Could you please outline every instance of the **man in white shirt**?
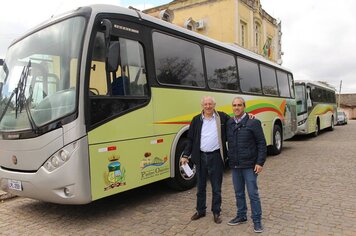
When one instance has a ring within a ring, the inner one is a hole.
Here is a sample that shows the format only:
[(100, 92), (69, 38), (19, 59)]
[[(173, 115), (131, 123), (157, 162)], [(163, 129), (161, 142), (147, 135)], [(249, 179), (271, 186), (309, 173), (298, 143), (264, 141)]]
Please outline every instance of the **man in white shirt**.
[(188, 137), (190, 141), (183, 152), (182, 164), (189, 162), (188, 157), (191, 156), (191, 160), (195, 163), (197, 171), (197, 200), (196, 213), (191, 218), (191, 220), (197, 220), (206, 215), (206, 191), (207, 179), (209, 176), (212, 188), (212, 210), (214, 217), (214, 222), (218, 224), (222, 222), (220, 215), (221, 209), (221, 187), (223, 178), (224, 162), (226, 155), (226, 123), (230, 118), (226, 113), (214, 111), (216, 103), (214, 98), (210, 96), (202, 97), (202, 113), (193, 118), (189, 130)]

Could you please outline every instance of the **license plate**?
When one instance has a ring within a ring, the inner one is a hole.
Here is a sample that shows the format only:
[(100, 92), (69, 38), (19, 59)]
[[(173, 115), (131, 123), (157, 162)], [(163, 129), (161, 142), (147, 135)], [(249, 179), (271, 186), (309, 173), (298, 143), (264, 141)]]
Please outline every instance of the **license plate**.
[(22, 182), (17, 180), (13, 180), (9, 179), (8, 181), (8, 185), (9, 189), (17, 190), (18, 191), (22, 191)]

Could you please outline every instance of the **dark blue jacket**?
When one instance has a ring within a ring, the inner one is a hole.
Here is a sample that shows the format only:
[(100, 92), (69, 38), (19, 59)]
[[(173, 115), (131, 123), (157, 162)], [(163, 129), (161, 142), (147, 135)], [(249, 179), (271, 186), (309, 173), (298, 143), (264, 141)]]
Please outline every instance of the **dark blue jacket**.
[[(191, 160), (198, 166), (200, 162), (200, 152), (201, 132), (203, 123), (202, 114), (194, 116), (191, 122), (188, 133), (188, 137), (189, 141), (186, 146), (183, 152), (183, 156), (191, 156)], [(217, 125), (220, 123), (220, 130), (218, 130), (219, 143), (222, 147), (220, 150), (221, 155), (225, 162), (227, 153), (226, 148), (226, 125), (230, 117), (230, 116), (223, 112), (217, 111), (219, 112), (215, 112), (218, 120)]]
[(247, 114), (237, 125), (233, 118), (229, 119), (227, 126), (228, 155), (230, 168), (253, 168), (257, 164), (263, 166), (265, 162), (267, 150), (266, 143), (261, 123), (258, 119), (250, 119)]

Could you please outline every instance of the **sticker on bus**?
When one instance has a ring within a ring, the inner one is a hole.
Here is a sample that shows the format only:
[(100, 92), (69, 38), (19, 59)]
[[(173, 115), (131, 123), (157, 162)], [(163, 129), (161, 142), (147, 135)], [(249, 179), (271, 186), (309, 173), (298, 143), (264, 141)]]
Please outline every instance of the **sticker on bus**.
[(8, 181), (8, 185), (9, 189), (17, 190), (18, 191), (22, 191), (22, 182), (17, 180), (13, 180), (9, 179)]

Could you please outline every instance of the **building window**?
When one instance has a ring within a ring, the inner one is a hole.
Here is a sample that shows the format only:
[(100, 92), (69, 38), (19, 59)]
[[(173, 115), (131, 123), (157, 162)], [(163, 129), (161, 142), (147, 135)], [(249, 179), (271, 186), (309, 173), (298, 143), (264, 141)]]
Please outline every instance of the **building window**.
[(260, 52), (261, 44), (261, 25), (257, 22), (255, 22), (254, 30), (255, 42), (254, 41), (255, 45), (256, 51), (258, 53)]
[(247, 34), (247, 24), (245, 22), (241, 21), (240, 22), (240, 44), (242, 47), (246, 47), (247, 45), (246, 46), (247, 36), (246, 38)]

